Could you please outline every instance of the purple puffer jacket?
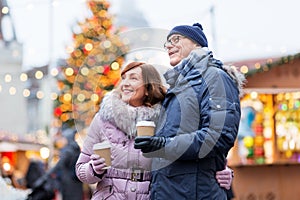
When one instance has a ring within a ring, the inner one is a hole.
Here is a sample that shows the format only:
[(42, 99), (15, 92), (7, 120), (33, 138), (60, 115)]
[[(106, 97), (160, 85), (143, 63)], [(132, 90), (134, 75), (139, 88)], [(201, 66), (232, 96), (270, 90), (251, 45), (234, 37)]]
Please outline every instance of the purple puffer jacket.
[[(133, 107), (127, 104), (120, 99), (120, 95), (117, 91), (113, 91), (105, 96), (101, 104), (100, 110), (95, 116), (90, 126), (80, 155), (76, 164), (76, 173), (78, 177), (82, 182), (90, 184), (97, 183), (92, 199), (127, 200), (145, 200), (150, 199), (149, 193), (149, 189), (151, 177), (150, 171), (151, 167), (151, 159), (143, 157), (141, 151), (134, 149), (134, 137), (136, 133), (136, 129), (135, 125), (137, 121), (144, 120), (151, 120), (156, 122), (159, 114), (160, 105), (156, 105), (152, 108), (141, 106), (143, 107)], [(112, 167), (105, 172), (104, 176), (100, 178), (94, 175), (90, 162), (90, 155), (94, 153), (92, 149), (94, 144), (105, 140), (109, 140), (112, 146), (112, 153), (111, 157), (112, 161)]]

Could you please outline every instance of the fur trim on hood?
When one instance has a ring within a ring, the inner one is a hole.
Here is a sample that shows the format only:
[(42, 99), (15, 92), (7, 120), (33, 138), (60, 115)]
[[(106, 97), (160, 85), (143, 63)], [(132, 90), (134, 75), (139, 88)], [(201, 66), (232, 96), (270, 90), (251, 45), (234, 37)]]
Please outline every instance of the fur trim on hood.
[(236, 68), (231, 67), (227, 65), (223, 65), (224, 72), (225, 70), (226, 72), (235, 82), (239, 90), (239, 96), (242, 97), (244, 95), (243, 88), (246, 82), (246, 78), (245, 78), (244, 74), (243, 74), (235, 69)]
[(120, 94), (116, 89), (111, 92), (106, 94), (101, 104), (99, 112), (101, 119), (102, 119), (111, 123), (121, 130), (126, 134), (130, 136), (136, 136), (136, 122), (144, 120), (149, 121), (153, 121), (157, 123), (161, 107), (161, 105), (157, 104), (152, 107), (141, 106), (139, 107), (134, 107), (123, 101), (122, 102)]

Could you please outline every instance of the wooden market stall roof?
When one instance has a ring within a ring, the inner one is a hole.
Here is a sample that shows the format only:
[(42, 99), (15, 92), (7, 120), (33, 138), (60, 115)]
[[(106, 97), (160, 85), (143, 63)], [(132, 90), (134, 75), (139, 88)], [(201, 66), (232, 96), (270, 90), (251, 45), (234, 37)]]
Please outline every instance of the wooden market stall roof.
[(291, 92), (300, 91), (300, 53), (296, 53), (298, 54), (281, 57), (268, 58), (262, 59), (256, 59), (240, 61), (228, 63), (227, 64), (235, 67), (246, 75), (247, 81), (246, 85), (245, 90), (250, 90), (253, 88), (264, 93), (277, 93), (289, 91)]

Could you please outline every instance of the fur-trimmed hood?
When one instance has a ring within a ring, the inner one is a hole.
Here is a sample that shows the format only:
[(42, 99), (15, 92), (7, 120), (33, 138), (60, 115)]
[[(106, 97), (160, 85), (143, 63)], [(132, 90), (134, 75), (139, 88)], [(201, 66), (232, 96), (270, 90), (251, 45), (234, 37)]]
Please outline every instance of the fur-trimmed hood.
[(143, 120), (150, 121), (154, 121), (156, 125), (158, 119), (161, 107), (161, 105), (157, 104), (152, 107), (141, 106), (139, 107), (134, 107), (123, 101), (122, 102), (120, 94), (117, 90), (113, 90), (113, 91), (107, 94), (104, 98), (101, 104), (99, 112), (101, 119), (102, 119), (111, 123), (121, 130), (126, 134), (130, 136), (136, 136), (136, 123)]

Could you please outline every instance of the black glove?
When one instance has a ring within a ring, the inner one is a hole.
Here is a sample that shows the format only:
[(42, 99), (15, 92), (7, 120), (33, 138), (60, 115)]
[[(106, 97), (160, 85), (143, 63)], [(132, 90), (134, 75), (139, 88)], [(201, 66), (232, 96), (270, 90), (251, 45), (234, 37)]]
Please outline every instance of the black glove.
[(142, 149), (140, 150), (144, 153), (147, 153), (155, 151), (160, 149), (164, 147), (166, 143), (166, 139), (165, 137), (151, 136), (139, 136), (135, 138), (134, 148), (137, 149)]

